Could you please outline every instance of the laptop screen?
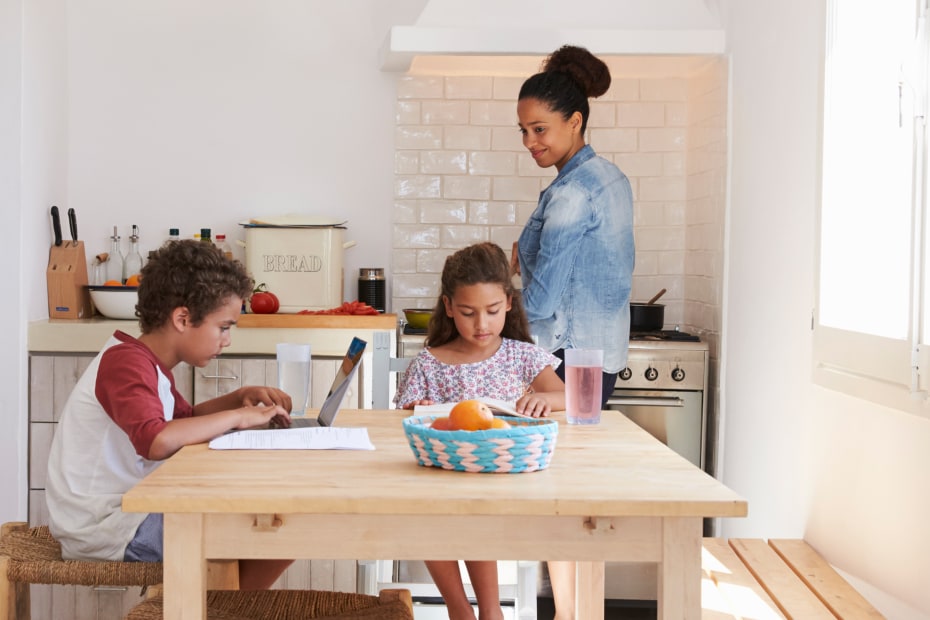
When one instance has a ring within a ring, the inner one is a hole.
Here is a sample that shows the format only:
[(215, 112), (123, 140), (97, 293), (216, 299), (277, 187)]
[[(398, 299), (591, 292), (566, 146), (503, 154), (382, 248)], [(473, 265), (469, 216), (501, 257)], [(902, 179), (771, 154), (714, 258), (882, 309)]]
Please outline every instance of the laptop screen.
[(357, 370), (368, 342), (354, 336), (337, 371), (327, 396), (320, 410), (318, 419), (321, 425), (328, 426), (332, 424), (351, 381)]

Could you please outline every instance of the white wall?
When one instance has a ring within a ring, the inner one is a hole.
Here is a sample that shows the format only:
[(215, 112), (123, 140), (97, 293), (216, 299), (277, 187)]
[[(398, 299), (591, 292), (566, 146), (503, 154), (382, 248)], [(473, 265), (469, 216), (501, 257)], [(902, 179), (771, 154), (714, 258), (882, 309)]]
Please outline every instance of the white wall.
[(266, 214), (301, 213), (328, 215), (349, 220), (346, 238), (359, 244), (345, 253), (347, 296), (354, 300), (359, 266), (388, 266), (392, 174), (393, 76), (380, 72), (376, 53), (388, 26), (375, 20), (372, 1), (335, 2), (279, 1), (272, 3), (246, 1), (121, 3), (117, 2), (75, 3), (68, 19), (68, 206), (76, 208), (90, 255), (106, 250), (113, 225), (119, 225), (125, 251), (130, 225), (140, 225), (143, 253), (164, 241), (170, 227), (179, 227), (186, 238), (206, 226), (232, 240), (245, 238), (237, 221)]
[(233, 239), (244, 237), (236, 222), (249, 217), (292, 212), (333, 215), (349, 220), (346, 238), (358, 244), (345, 252), (345, 297), (354, 298), (359, 266), (390, 266), (395, 75), (380, 72), (379, 51), (390, 25), (413, 23), (423, 0), (325, 2), (321, 0), (210, 0), (193, 4), (176, 0), (126, 3), (109, 0), (0, 0), (0, 136), (0, 194), (6, 239), (0, 246), (0, 261), (18, 268), (4, 273), (8, 298), (0, 307), (0, 318), (11, 328), (0, 347), (0, 415), (5, 431), (0, 437), (0, 470), (16, 474), (0, 478), (0, 519), (26, 518), (26, 322), (47, 317), (45, 274), (51, 237), (48, 209), (52, 204), (77, 210), (80, 235), (90, 256), (108, 249), (113, 224), (119, 225), (125, 249), (130, 225), (141, 226), (143, 254), (163, 241), (169, 227), (180, 227), (186, 236), (206, 226)]
[(0, 245), (0, 262), (3, 266), (3, 280), (6, 299), (0, 305), (0, 324), (5, 325), (0, 345), (0, 428), (5, 429), (0, 435), (0, 482), (0, 520), (4, 522), (25, 517), (26, 500), (26, 388), (25, 321), (27, 305), (25, 263), (21, 256), (23, 245), (23, 215), (21, 211), (22, 176), (21, 147), (23, 137), (22, 122), (22, 22), (23, 0), (0, 0), (0, 213), (3, 219), (3, 241)]
[[(727, 40), (732, 62), (731, 177), (722, 358), (723, 362), (722, 412), (725, 431), (724, 481), (749, 500), (749, 518), (725, 522), (724, 533), (731, 536), (804, 537), (832, 563), (865, 583), (858, 583), (892, 620), (930, 619), (930, 589), (926, 588), (930, 565), (930, 422), (821, 389), (811, 383), (811, 311), (814, 301), (814, 230), (817, 202), (818, 90), (823, 52), (824, 2), (743, 0), (728, 4)], [(864, 149), (863, 157), (878, 156)]]

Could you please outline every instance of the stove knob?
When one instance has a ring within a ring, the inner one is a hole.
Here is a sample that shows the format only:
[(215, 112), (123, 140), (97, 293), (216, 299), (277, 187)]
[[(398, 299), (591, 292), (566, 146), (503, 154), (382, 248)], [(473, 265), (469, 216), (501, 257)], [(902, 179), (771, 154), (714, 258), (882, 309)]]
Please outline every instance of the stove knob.
[(685, 371), (680, 368), (676, 366), (671, 373), (671, 377), (674, 381), (679, 382), (683, 381), (685, 378)]
[(630, 380), (632, 376), (632, 372), (629, 367), (625, 367), (624, 369), (620, 371), (619, 376), (620, 380), (626, 381)]
[(649, 366), (646, 370), (644, 374), (645, 379), (649, 381), (655, 381), (658, 377), (658, 371), (653, 367)]

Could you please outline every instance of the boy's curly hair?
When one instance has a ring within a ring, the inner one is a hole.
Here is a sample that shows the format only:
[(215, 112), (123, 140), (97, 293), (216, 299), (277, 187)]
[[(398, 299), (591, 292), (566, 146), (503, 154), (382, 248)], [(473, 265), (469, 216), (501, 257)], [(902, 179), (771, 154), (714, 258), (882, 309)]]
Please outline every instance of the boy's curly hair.
[(153, 253), (142, 269), (138, 293), (139, 300), (136, 309), (142, 333), (149, 333), (166, 324), (175, 308), (187, 307), (194, 327), (201, 324), (205, 317), (219, 308), (232, 296), (247, 300), (253, 290), (254, 282), (240, 262), (228, 258), (218, 249), (212, 245), (192, 240), (181, 240), (167, 243)]
[(446, 258), (441, 278), (441, 291), (430, 318), (426, 342), (427, 346), (433, 347), (442, 345), (452, 341), (459, 336), (454, 320), (446, 315), (443, 297), (453, 298), (457, 287), (478, 284), (499, 284), (506, 295), (511, 296), (511, 310), (506, 313), (505, 322), (501, 336), (510, 339), (533, 343), (528, 322), (522, 303), (521, 292), (514, 287), (511, 279), (510, 266), (505, 253), (497, 244), (486, 242), (469, 246), (458, 251)]

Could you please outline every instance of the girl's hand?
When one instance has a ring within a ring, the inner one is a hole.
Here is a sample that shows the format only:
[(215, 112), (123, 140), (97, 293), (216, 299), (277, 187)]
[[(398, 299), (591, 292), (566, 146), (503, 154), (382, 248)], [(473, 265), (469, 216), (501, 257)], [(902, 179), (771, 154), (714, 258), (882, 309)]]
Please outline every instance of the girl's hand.
[(427, 399), (418, 400), (412, 401), (403, 405), (402, 409), (408, 410), (412, 410), (415, 406), (419, 405), (422, 406), (426, 406), (434, 404), (434, 401)]
[(236, 430), (242, 430), (266, 425), (270, 422), (274, 421), (275, 425), (282, 428), (286, 428), (290, 426), (290, 416), (287, 410), (278, 405), (251, 405), (239, 408), (237, 411), (240, 415), (240, 422), (235, 426)]
[(275, 405), (279, 406), (288, 412), (292, 410), (292, 401), (290, 396), (285, 392), (276, 388), (265, 386), (245, 386), (239, 389), (240, 400), (243, 406), (250, 406), (263, 405), (268, 406)]
[(538, 393), (528, 393), (516, 401), (516, 409), (519, 413), (536, 418), (548, 416), (552, 408), (548, 400)]

